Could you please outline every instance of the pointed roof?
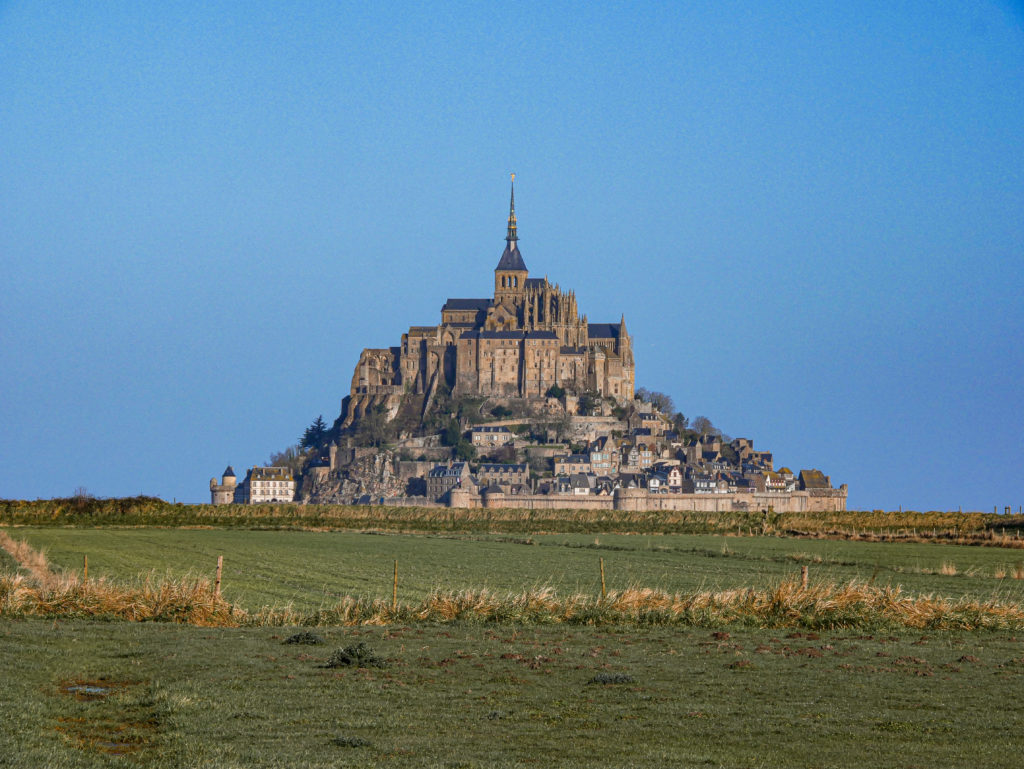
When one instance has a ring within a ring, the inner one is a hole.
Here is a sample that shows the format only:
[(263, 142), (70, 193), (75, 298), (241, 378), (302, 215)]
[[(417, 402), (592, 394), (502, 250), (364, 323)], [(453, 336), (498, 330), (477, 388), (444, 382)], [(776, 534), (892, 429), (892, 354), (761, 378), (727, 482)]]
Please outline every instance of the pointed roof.
[(514, 206), (514, 174), (512, 174), (512, 188), (510, 202), (510, 212), (508, 220), (508, 227), (506, 240), (507, 244), (500, 259), (495, 271), (521, 271), (526, 272), (527, 268), (518, 249), (517, 225)]
[(223, 473), (223, 477), (237, 477), (233, 468), (229, 465)]

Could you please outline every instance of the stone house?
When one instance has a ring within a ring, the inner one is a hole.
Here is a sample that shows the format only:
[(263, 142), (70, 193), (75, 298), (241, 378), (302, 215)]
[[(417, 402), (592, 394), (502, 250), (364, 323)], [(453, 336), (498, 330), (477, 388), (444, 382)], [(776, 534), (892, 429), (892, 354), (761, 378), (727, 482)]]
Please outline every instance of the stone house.
[(467, 462), (455, 462), (445, 465), (437, 465), (429, 472), (426, 481), (428, 499), (439, 501), (453, 488), (463, 486), (470, 478), (470, 469)]
[(553, 457), (553, 471), (555, 476), (567, 476), (576, 473), (587, 473), (592, 471), (589, 456), (584, 454), (572, 454)]
[(240, 487), (243, 503), (256, 504), (270, 502), (289, 502), (295, 499), (296, 483), (290, 468), (284, 467), (257, 467), (250, 468)]
[(481, 486), (487, 486), (496, 485), (502, 488), (505, 493), (509, 492), (512, 487), (528, 486), (530, 477), (528, 464), (508, 464), (486, 463), (480, 465), (476, 473), (476, 478)]
[(504, 446), (513, 442), (515, 436), (507, 426), (474, 426), (470, 431), (471, 444), (475, 447), (484, 449)]
[(619, 453), (614, 440), (609, 436), (602, 436), (590, 444), (589, 451), (589, 461), (591, 471), (598, 475), (610, 475), (619, 472)]

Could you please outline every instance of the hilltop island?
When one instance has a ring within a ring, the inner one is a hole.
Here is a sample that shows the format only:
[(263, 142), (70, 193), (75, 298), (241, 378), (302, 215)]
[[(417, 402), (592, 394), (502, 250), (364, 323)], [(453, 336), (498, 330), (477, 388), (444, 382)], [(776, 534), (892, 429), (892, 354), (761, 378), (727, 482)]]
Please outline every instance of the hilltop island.
[(494, 270), (493, 298), (447, 298), (437, 326), (411, 326), (395, 347), (363, 349), (337, 419), (330, 428), (319, 418), (306, 430), (299, 446), (274, 457), (271, 467), (252, 467), (240, 481), (231, 467), (209, 483), (212, 503), (302, 502), (542, 509), (578, 509), (821, 512), (845, 510), (848, 486), (833, 488), (830, 478), (818, 470), (775, 469), (771, 452), (755, 449), (752, 439), (725, 437), (704, 417), (691, 421), (674, 410), (670, 397), (635, 387), (634, 347), (622, 312), (619, 322), (591, 322), (579, 312), (575, 293), (543, 278), (531, 278), (519, 248), (513, 187), (504, 249)]

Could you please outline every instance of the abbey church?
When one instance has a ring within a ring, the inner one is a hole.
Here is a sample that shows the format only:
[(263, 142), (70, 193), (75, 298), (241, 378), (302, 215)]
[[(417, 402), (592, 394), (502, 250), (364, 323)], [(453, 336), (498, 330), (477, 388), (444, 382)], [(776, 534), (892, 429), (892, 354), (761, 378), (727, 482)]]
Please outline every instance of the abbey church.
[(506, 245), (494, 270), (494, 293), (492, 298), (449, 298), (441, 309), (440, 325), (410, 327), (396, 347), (363, 350), (352, 380), (346, 424), (372, 403), (392, 402), (404, 393), (424, 396), (428, 403), (441, 385), (456, 395), (468, 395), (529, 398), (542, 397), (555, 385), (573, 393), (594, 392), (623, 404), (633, 399), (635, 379), (631, 336), (627, 332), (624, 316), (616, 323), (590, 323), (586, 315), (579, 315), (575, 294), (550, 283), (546, 278), (531, 278), (519, 248), (513, 188), (507, 227)]

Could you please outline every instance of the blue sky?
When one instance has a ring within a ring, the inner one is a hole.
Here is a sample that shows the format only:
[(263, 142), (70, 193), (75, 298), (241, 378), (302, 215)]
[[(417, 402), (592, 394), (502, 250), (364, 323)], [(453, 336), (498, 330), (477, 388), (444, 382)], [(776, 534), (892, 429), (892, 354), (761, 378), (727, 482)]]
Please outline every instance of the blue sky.
[(408, 326), (434, 323), (447, 296), (488, 296), (504, 237), (509, 172), (516, 172), (520, 247), (530, 271), (572, 288), (591, 321), (615, 321), (624, 313), (637, 350), (638, 384), (669, 393), (687, 416), (706, 415), (729, 435), (749, 437), (792, 468), (817, 467), (849, 486), (851, 508), (986, 509), (1020, 506), (1024, 437), (1024, 7), (1020, 2), (519, 4), (0, 3), (0, 264), (7, 281), (0, 309), (0, 498), (68, 496), (80, 485), (103, 497), (145, 493), (186, 501), (207, 500), (206, 482), (230, 463), (242, 469), (293, 443), (318, 414), (335, 419), (361, 347), (394, 345)]

